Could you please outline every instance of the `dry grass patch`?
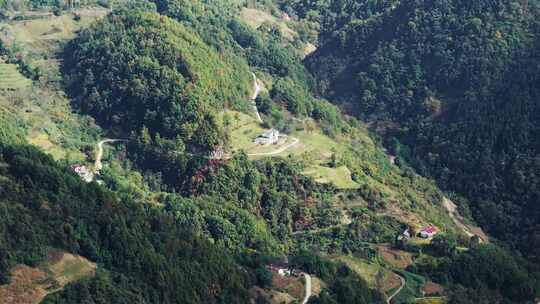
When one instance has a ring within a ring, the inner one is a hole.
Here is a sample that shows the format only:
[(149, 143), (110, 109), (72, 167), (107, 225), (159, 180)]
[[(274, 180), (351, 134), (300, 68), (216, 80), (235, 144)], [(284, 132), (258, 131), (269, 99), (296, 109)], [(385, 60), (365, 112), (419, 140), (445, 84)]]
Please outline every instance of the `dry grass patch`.
[(277, 273), (273, 271), (272, 286), (277, 290), (285, 293), (291, 296), (296, 299), (303, 299), (305, 290), (304, 284), (300, 278), (292, 276), (282, 276)]
[(447, 297), (430, 297), (426, 298), (416, 299), (415, 304), (444, 304), (448, 303), (448, 301)]
[(33, 268), (23, 265), (16, 265), (11, 271), (11, 280), (10, 284), (0, 286), (0, 304), (21, 304), (40, 303), (48, 293), (48, 289), (52, 287), (52, 282), (47, 281), (48, 277), (44, 271), (37, 268)]
[(24, 265), (17, 265), (11, 271), (11, 280), (10, 284), (0, 286), (0, 304), (35, 304), (39, 303), (44, 299), (46, 295), (62, 289), (68, 283), (87, 277), (92, 276), (95, 272), (96, 264), (89, 261), (82, 257), (63, 252), (51, 252), (46, 262), (39, 266), (34, 268)]
[(57, 283), (62, 287), (68, 283), (74, 281), (93, 275), (97, 265), (80, 256), (62, 252), (54, 252), (49, 256), (46, 267), (50, 272)]
[(376, 264), (370, 263), (366, 261), (356, 258), (348, 256), (342, 256), (336, 259), (343, 262), (354, 271), (361, 277), (366, 281), (369, 287), (380, 291), (386, 294), (388, 294), (400, 286), (401, 282), (396, 274)]
[(324, 288), (327, 288), (327, 284), (325, 282), (318, 278), (313, 276), (311, 276), (312, 284), (312, 294), (315, 295), (319, 295)]
[(425, 296), (439, 296), (444, 294), (444, 287), (439, 284), (435, 283), (431, 281), (429, 281), (422, 287), (422, 291)]
[(248, 25), (254, 29), (258, 29), (263, 23), (268, 23), (279, 26), (282, 36), (289, 40), (292, 41), (299, 35), (296, 32), (288, 27), (285, 20), (276, 17), (266, 12), (260, 10), (249, 8), (243, 8), (240, 15), (242, 20), (246, 22)]
[(303, 54), (305, 58), (317, 50), (317, 48), (314, 44), (307, 42), (304, 48)]
[(270, 291), (269, 292), (269, 297), (270, 303), (275, 304), (286, 304), (297, 303), (297, 299), (291, 296), (290, 294), (273, 290), (272, 290)]
[(402, 250), (396, 249), (391, 248), (387, 246), (380, 245), (376, 247), (379, 254), (386, 262), (392, 266), (397, 268), (404, 269), (411, 265), (413, 263), (412, 254), (408, 252)]
[(342, 166), (335, 168), (331, 168), (317, 165), (310, 168), (303, 172), (304, 174), (312, 177), (319, 183), (329, 183), (333, 184), (340, 189), (358, 189), (360, 185), (352, 180), (350, 170), (346, 166)]

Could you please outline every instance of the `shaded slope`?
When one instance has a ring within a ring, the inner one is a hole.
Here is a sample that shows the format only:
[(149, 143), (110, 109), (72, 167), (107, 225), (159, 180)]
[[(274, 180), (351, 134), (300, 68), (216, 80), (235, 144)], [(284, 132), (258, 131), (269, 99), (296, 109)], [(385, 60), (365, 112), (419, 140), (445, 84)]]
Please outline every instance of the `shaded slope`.
[(2, 187), (0, 193), (0, 209), (3, 215), (0, 221), (0, 232), (4, 241), (0, 244), (0, 271), (2, 282), (6, 282), (7, 269), (18, 262), (33, 266), (45, 258), (46, 248), (53, 247), (79, 254), (99, 263), (114, 276), (121, 276), (123, 282), (129, 282), (129, 288), (118, 281), (111, 282), (113, 289), (129, 291), (141, 301), (165, 303), (245, 303), (247, 295), (245, 289), (243, 275), (227, 253), (215, 246), (192, 235), (170, 216), (160, 211), (143, 207), (128, 200), (121, 201), (112, 193), (99, 187), (95, 183), (85, 184), (77, 177), (55, 163), (51, 158), (31, 147), (23, 146), (10, 147), (0, 146), (0, 171)]

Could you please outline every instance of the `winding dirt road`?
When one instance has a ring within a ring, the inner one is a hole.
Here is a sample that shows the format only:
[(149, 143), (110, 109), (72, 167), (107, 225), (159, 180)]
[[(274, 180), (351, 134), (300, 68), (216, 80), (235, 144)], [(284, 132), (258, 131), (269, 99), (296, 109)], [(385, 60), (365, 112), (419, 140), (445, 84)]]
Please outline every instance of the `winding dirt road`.
[(246, 154), (249, 156), (273, 156), (281, 153), (291, 148), (299, 143), (299, 139), (297, 138), (291, 137), (292, 141), (290, 144), (283, 146), (273, 151), (269, 152), (260, 153), (256, 153)]
[(307, 304), (312, 294), (312, 282), (311, 277), (309, 274), (305, 273), (303, 273), (306, 282), (305, 291), (305, 296), (302, 302), (302, 304)]
[(390, 296), (387, 298), (386, 302), (387, 304), (391, 304), (392, 299), (400, 293), (403, 288), (404, 288), (406, 283), (404, 278), (401, 276), (395, 273), (393, 273), (397, 276), (398, 276), (401, 282), (401, 286)]
[[(263, 121), (260, 115), (255, 101), (259, 94), (262, 89), (256, 76), (252, 71), (251, 75), (252, 74), (254, 85), (253, 84), (254, 90), (253, 94), (251, 97), (252, 102), (252, 106), (256, 116), (258, 122), (262, 124)], [(248, 154), (248, 156), (273, 156), (281, 153), (294, 146), (299, 143), (299, 139), (292, 137), (292, 143), (282, 147), (270, 152)]]
[(259, 123), (263, 124), (263, 121), (260, 115), (255, 101), (259, 94), (262, 89), (255, 74), (253, 73), (252, 73), (254, 84), (254, 91), (252, 96), (251, 97), (253, 109), (255, 113), (257, 119)]
[(97, 175), (102, 168), (102, 162), (101, 162), (103, 155), (103, 145), (106, 143), (111, 143), (123, 141), (127, 141), (126, 140), (120, 139), (105, 139), (97, 143), (98, 148), (97, 152), (94, 165), (94, 173)]

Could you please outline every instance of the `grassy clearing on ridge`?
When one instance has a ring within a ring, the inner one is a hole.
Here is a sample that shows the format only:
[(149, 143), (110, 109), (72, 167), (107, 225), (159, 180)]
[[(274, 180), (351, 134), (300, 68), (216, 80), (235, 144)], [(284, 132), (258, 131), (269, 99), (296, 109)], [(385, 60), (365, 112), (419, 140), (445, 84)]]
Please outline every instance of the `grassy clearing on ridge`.
[(19, 90), (27, 88), (31, 85), (31, 80), (23, 76), (17, 69), (17, 65), (13, 64), (2, 63), (0, 62), (0, 91), (7, 90)]

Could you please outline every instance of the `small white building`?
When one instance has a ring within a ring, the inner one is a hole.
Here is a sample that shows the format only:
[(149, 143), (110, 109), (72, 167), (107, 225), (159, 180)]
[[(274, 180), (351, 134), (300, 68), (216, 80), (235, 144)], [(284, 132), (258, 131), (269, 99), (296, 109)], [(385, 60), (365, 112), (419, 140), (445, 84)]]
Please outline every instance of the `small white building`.
[(408, 228), (406, 229), (405, 229), (403, 233), (397, 236), (397, 240), (400, 241), (405, 240), (405, 241), (410, 239), (411, 237), (410, 233)]
[(92, 181), (94, 176), (93, 177), (93, 173), (84, 166), (82, 165), (72, 165), (71, 168), (74, 172), (78, 174), (81, 179), (88, 183)]
[(264, 145), (276, 144), (279, 140), (279, 131), (275, 129), (271, 129), (266, 131), (257, 137), (254, 141), (255, 144)]
[(278, 274), (282, 276), (291, 276), (291, 270), (282, 268), (281, 268), (279, 269), (278, 270)]
[(408, 228), (403, 232), (403, 236), (407, 238), (410, 238), (411, 237), (409, 229)]

